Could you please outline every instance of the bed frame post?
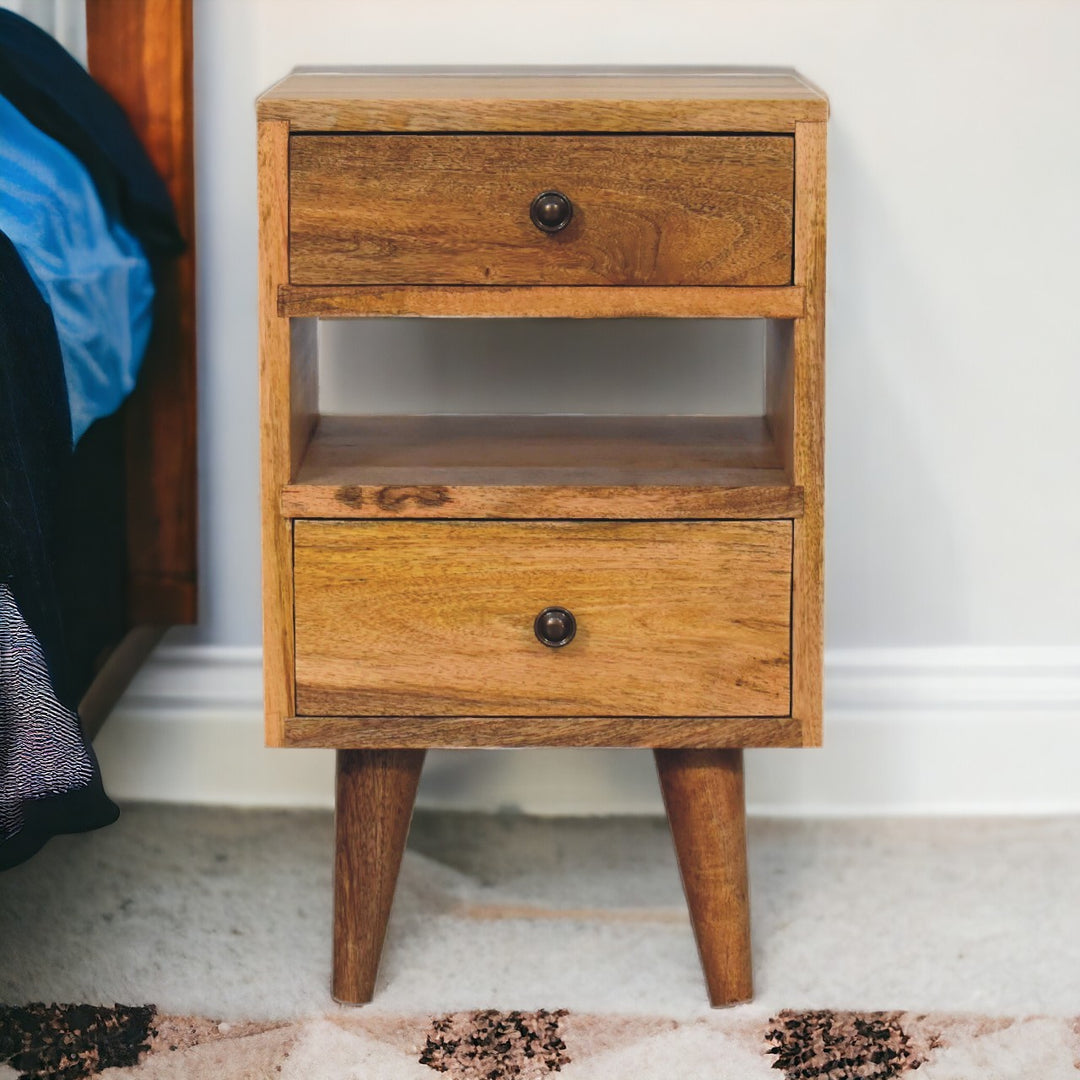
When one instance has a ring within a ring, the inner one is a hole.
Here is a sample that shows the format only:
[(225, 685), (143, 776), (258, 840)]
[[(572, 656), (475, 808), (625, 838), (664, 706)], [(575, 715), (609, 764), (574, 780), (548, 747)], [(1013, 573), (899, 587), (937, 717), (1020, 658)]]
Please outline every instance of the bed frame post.
[(93, 739), (134, 675), (170, 625), (195, 623), (197, 616), (197, 459), (192, 44), (192, 0), (86, 0), (88, 69), (120, 104), (169, 190), (188, 250), (179, 258), (157, 269), (154, 328), (137, 387), (124, 406), (128, 566), (127, 579), (128, 632), (107, 657), (78, 707), (86, 735)]
[(194, 200), (192, 76), (192, 0), (86, 0), (88, 69), (121, 105), (170, 192), (187, 249), (180, 258), (159, 269), (154, 330), (136, 389), (126, 405), (129, 622), (132, 626), (190, 624), (197, 620), (196, 394)]

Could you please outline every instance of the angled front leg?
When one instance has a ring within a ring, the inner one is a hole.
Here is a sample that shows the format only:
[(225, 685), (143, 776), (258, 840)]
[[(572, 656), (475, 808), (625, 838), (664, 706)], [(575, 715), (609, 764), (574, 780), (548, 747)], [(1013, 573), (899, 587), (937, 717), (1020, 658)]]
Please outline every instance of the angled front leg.
[(408, 833), (425, 751), (343, 750), (337, 752), (336, 807), (336, 846), (334, 880), (333, 995), (338, 1002), (361, 1005), (372, 998), (395, 887)]
[(685, 893), (711, 1004), (715, 1007), (746, 1001), (753, 997), (742, 749), (657, 750), (654, 754)]

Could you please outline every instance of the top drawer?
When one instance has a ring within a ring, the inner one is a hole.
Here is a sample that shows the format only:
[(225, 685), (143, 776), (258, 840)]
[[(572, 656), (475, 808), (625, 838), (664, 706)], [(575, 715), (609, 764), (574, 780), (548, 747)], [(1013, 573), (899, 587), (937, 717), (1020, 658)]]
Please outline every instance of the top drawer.
[[(290, 277), (293, 284), (632, 285), (777, 286), (792, 281), (794, 141), (789, 135), (608, 136), (546, 135), (292, 135), (290, 138)], [(573, 206), (569, 223), (558, 232), (544, 232), (531, 221), (530, 208), (536, 196), (549, 190), (564, 194)]]

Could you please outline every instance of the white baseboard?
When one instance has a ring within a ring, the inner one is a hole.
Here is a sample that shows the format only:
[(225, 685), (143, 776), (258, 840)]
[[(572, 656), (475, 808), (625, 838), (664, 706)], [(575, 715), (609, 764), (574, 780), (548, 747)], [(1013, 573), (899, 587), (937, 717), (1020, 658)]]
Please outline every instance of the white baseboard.
[[(777, 815), (1080, 813), (1080, 648), (899, 648), (830, 651), (826, 663), (826, 746), (819, 750), (754, 750), (747, 753), (747, 789), (751, 813)], [(332, 805), (332, 751), (268, 750), (262, 746), (261, 657), (257, 648), (199, 646), (160, 648), (139, 675), (98, 738), (97, 746), (108, 791), (116, 798), (251, 806), (328, 807)], [(542, 814), (655, 813), (662, 808), (650, 755), (643, 751), (587, 750), (432, 752), (426, 765), (418, 802), (423, 806), (490, 811), (511, 807)]]

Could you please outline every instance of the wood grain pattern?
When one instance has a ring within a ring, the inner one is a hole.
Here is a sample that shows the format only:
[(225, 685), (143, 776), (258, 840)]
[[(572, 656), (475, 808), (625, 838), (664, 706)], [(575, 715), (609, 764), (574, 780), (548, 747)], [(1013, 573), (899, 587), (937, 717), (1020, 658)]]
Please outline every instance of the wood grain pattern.
[(323, 416), (293, 483), (283, 489), (281, 511), (289, 517), (328, 518), (682, 518), (780, 518), (801, 514), (801, 492), (789, 484), (764, 420), (760, 417), (430, 416)]
[(293, 131), (711, 131), (793, 131), (796, 121), (828, 119), (828, 101), (824, 95), (791, 69), (767, 70), (628, 68), (555, 68), (539, 69), (375, 69), (329, 72), (296, 71), (258, 98), (259, 118), (287, 121)]
[[(789, 136), (370, 135), (298, 136), (290, 139), (290, 280), (299, 285), (371, 284), (780, 286), (791, 284), (793, 169), (793, 139)], [(551, 188), (563, 192), (575, 206), (569, 225), (559, 233), (545, 234), (529, 220), (529, 206), (536, 195)]]
[(308, 451), (319, 420), (318, 383), (318, 352), (317, 321), (313, 319), (288, 319), (290, 357), (289, 378), (289, 477), (295, 477)]
[(794, 366), (793, 360), (794, 322), (788, 320), (771, 320), (765, 328), (765, 418), (770, 439), (778, 456), (779, 462), (789, 480), (794, 474)]
[(316, 323), (312, 320), (288, 320), (277, 316), (277, 289), (287, 276), (287, 196), (288, 126), (278, 121), (259, 124), (258, 137), (259, 227), (260, 413), (263, 586), (263, 648), (266, 739), (269, 746), (282, 745), (284, 719), (295, 712), (293, 640), (292, 523), (279, 514), (280, 495), (305, 451), (317, 410)]
[(285, 721), (284, 745), (293, 747), (356, 748), (471, 748), (564, 746), (569, 747), (671, 748), (797, 747), (802, 745), (801, 723), (788, 717), (474, 717), (348, 717), (292, 717)]
[(796, 178), (798, 206), (796, 215), (795, 270), (796, 282), (807, 287), (807, 314), (794, 322), (792, 343), (793, 481), (805, 489), (805, 514), (795, 527), (793, 575), (793, 714), (804, 723), (804, 745), (817, 746), (822, 743), (824, 638), (824, 382), (825, 344), (826, 140), (826, 124), (799, 124), (796, 136)]
[(423, 751), (377, 750), (350, 750), (337, 753), (336, 773), (333, 956), (333, 997), (341, 1003), (359, 1004), (371, 1001), (400, 865), (407, 837), (424, 756)]
[(680, 871), (711, 1004), (716, 1008), (750, 1000), (753, 995), (743, 769), (743, 755), (740, 749), (655, 751), (659, 779), (679, 863)]
[(531, 288), (488, 286), (288, 286), (279, 290), (279, 314), (286, 316), (313, 316), (321, 318), (390, 317), (576, 318), (750, 318), (793, 319), (801, 316), (805, 309), (803, 289), (794, 286), (760, 287), (657, 286), (653, 287), (551, 286)]
[[(791, 526), (790, 522), (298, 522), (294, 526), (296, 677), (297, 713), (315, 715), (785, 716), (789, 714)], [(533, 635), (533, 617), (549, 604), (568, 607), (578, 619), (577, 637), (563, 649), (546, 648)]]
[(282, 504), (283, 516), (294, 518), (383, 519), (478, 519), (519, 520), (575, 519), (642, 520), (691, 520), (799, 518), (803, 511), (802, 489), (793, 486), (641, 485), (628, 486), (566, 485), (508, 486), (502, 485), (391, 484), (387, 485), (349, 485), (339, 488), (285, 488)]
[(88, 69), (120, 104), (169, 190), (188, 249), (179, 259), (156, 269), (155, 324), (135, 391), (125, 405), (129, 582), (129, 615), (131, 622), (164, 625), (196, 622), (197, 600), (197, 489), (194, 203), (191, 0), (94, 0), (86, 5)]

